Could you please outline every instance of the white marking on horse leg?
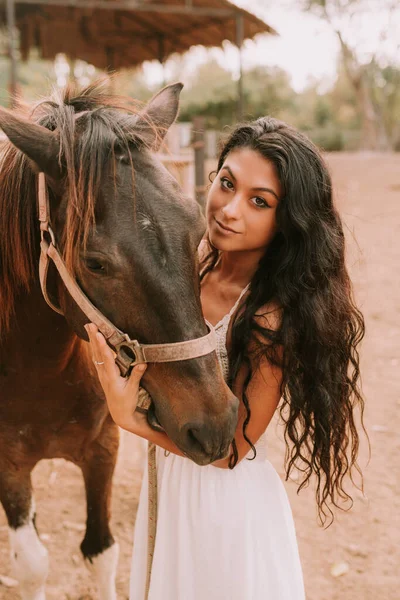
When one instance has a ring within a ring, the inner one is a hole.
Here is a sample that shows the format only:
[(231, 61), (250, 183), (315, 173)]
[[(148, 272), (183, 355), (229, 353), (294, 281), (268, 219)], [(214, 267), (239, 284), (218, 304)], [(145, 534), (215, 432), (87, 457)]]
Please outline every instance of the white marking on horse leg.
[(85, 560), (85, 564), (95, 577), (97, 582), (99, 596), (99, 600), (117, 600), (115, 585), (119, 553), (119, 544), (114, 541), (114, 544), (101, 553), (95, 556)]
[(33, 499), (32, 499), (30, 512), (25, 524), (15, 529), (9, 529), (9, 534), (11, 553), (11, 563), (16, 578), (19, 582), (20, 588), (20, 592), (22, 600), (45, 600), (45, 583), (47, 578), (49, 566), (48, 551), (38, 537), (33, 521), (35, 513), (35, 508)]

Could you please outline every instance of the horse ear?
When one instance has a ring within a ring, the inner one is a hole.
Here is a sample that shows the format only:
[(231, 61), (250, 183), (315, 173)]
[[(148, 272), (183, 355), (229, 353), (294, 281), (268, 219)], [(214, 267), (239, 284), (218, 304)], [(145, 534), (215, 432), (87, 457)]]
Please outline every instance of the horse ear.
[(164, 88), (151, 99), (144, 110), (140, 114), (135, 129), (139, 129), (145, 140), (154, 151), (158, 150), (169, 128), (174, 122), (177, 116), (179, 108), (179, 99), (180, 93), (183, 87), (183, 83), (175, 83)]
[(59, 140), (57, 134), (20, 116), (17, 116), (8, 110), (0, 107), (0, 127), (7, 136), (11, 143), (21, 151), (38, 166), (38, 168), (53, 179), (57, 180), (61, 178), (62, 172), (59, 160), (60, 146)]

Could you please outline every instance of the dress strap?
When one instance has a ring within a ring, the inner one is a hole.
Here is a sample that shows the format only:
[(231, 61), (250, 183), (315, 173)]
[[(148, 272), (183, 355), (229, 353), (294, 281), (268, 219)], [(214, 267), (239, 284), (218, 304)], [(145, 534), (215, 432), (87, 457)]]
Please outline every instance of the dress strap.
[(229, 323), (231, 317), (237, 308), (244, 294), (246, 293), (250, 286), (250, 282), (242, 291), (234, 305), (229, 312), (222, 317), (214, 326), (214, 328), (219, 330), (223, 325)]
[(227, 316), (231, 317), (238, 307), (241, 300), (244, 295), (248, 290), (250, 286), (250, 282), (242, 291), (239, 296), (237, 300), (232, 308), (226, 316)]

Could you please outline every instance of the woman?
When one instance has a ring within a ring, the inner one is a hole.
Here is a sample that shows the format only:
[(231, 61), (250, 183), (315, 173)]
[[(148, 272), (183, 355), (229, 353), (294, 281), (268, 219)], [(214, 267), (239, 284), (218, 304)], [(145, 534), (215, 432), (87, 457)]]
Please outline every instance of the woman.
[[(301, 600), (305, 597), (292, 515), (282, 483), (266, 457), (265, 431), (280, 401), (287, 445), (287, 475), (295, 465), (304, 475), (302, 486), (315, 474), (316, 498), (320, 519), (324, 522), (339, 499), (350, 499), (343, 487), (343, 477), (357, 467), (358, 434), (354, 422), (354, 406), (364, 407), (358, 387), (359, 365), (357, 346), (364, 334), (363, 318), (353, 303), (350, 282), (344, 262), (344, 238), (340, 218), (333, 204), (331, 179), (318, 150), (306, 137), (285, 124), (269, 117), (236, 128), (223, 148), (207, 202), (207, 240), (201, 248), (201, 299), (205, 318), (216, 326), (218, 356), (225, 378), (241, 401), (237, 429), (230, 456), (202, 468), (187, 459), (165, 434), (152, 431), (141, 414), (134, 414), (143, 367), (136, 366), (127, 382), (120, 377), (111, 352), (93, 324), (89, 326), (93, 355), (100, 364), (97, 369), (114, 420), (125, 428), (157, 444), (158, 521), (149, 600)], [(147, 478), (145, 474), (136, 524), (131, 580), (131, 600), (143, 600), (145, 592), (147, 536)]]

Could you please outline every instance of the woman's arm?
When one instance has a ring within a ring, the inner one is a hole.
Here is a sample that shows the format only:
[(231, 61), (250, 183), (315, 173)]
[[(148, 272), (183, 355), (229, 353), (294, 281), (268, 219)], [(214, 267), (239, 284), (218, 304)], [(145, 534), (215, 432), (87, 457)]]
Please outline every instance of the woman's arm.
[(153, 430), (148, 424), (146, 415), (137, 411), (132, 415), (132, 420), (128, 427), (123, 427), (124, 429), (141, 437), (174, 454), (181, 456), (185, 456), (183, 452), (174, 444), (167, 434)]
[[(255, 445), (268, 426), (279, 403), (281, 395), (282, 371), (279, 367), (272, 365), (264, 356), (260, 359), (256, 359), (258, 345), (253, 342), (250, 346), (249, 351), (252, 376), (246, 391), (246, 395), (251, 413), (251, 417), (246, 429), (246, 436)], [(251, 448), (243, 435), (243, 425), (248, 414), (241, 400), (239, 410), (239, 416), (235, 436), (239, 462), (247, 455)], [(256, 318), (262, 327), (276, 330), (280, 324), (281, 317), (279, 308), (269, 305), (260, 309)], [(244, 385), (248, 372), (248, 367), (243, 366), (239, 372), (233, 387), (233, 391), (238, 398), (242, 398)], [(217, 468), (229, 468), (229, 456), (212, 464)], [(263, 344), (269, 343), (258, 337), (259, 342)]]
[[(246, 394), (251, 412), (251, 417), (246, 430), (246, 435), (254, 445), (265, 431), (269, 424), (279, 403), (281, 392), (281, 379), (282, 375), (280, 369), (271, 365), (267, 360), (263, 358), (257, 367), (252, 364), (253, 374), (246, 391)], [(246, 456), (251, 448), (243, 435), (243, 424), (247, 416), (247, 412), (242, 402), (240, 402), (238, 425), (236, 429), (235, 438), (237, 449), (239, 462)], [(243, 368), (238, 376), (236, 385), (233, 388), (234, 394), (240, 398), (243, 391), (243, 386), (248, 369)], [(229, 457), (215, 462), (212, 465), (219, 468), (229, 468)]]
[[(264, 359), (253, 374), (246, 393), (251, 411), (251, 418), (246, 431), (247, 437), (255, 444), (268, 426), (279, 402), (280, 396), (280, 381), (281, 375), (280, 370), (272, 366)], [(146, 415), (138, 412), (134, 412), (130, 423), (123, 428), (152, 442), (168, 451), (181, 456), (185, 456), (166, 434), (155, 431), (148, 425)], [(242, 402), (240, 402), (239, 417), (235, 435), (239, 462), (246, 456), (251, 448), (243, 436), (243, 424), (246, 417), (246, 412)], [(243, 383), (246, 374), (244, 368), (238, 378), (238, 382), (234, 389), (235, 394), (238, 395), (238, 390), (243, 388)], [(211, 464), (216, 467), (225, 469), (229, 468), (229, 456)]]
[(89, 337), (94, 362), (100, 382), (104, 391), (110, 414), (116, 424), (124, 429), (148, 440), (163, 448), (180, 456), (185, 456), (166, 434), (155, 431), (147, 424), (147, 416), (135, 410), (138, 403), (140, 381), (146, 369), (146, 364), (137, 365), (132, 371), (128, 378), (121, 377), (119, 370), (115, 363), (114, 354), (107, 344), (103, 336), (94, 324), (90, 324), (85, 327)]
[[(100, 362), (105, 364), (96, 365), (97, 372), (104, 391), (111, 416), (117, 425), (126, 430), (150, 441), (170, 452), (181, 456), (185, 456), (166, 434), (153, 430), (148, 424), (146, 415), (136, 411), (140, 381), (146, 369), (146, 365), (139, 365), (134, 368), (130, 376), (126, 379), (120, 376), (119, 370), (115, 363), (113, 352), (108, 346), (104, 338), (95, 325), (91, 324), (85, 327), (88, 332), (95, 363)], [(246, 430), (247, 437), (255, 444), (268, 426), (279, 402), (281, 391), (281, 369), (273, 366), (263, 357), (259, 363), (252, 363), (252, 378), (247, 388), (246, 394), (251, 411), (251, 418)], [(238, 423), (235, 435), (239, 462), (246, 456), (251, 448), (243, 436), (243, 424), (247, 415), (242, 401), (240, 405)], [(248, 370), (244, 367), (239, 373), (233, 389), (234, 393), (240, 398), (242, 394), (244, 384)], [(211, 463), (217, 468), (229, 468), (229, 457)], [(265, 326), (271, 327), (271, 313), (269, 313), (267, 325), (264, 316), (260, 318)]]

